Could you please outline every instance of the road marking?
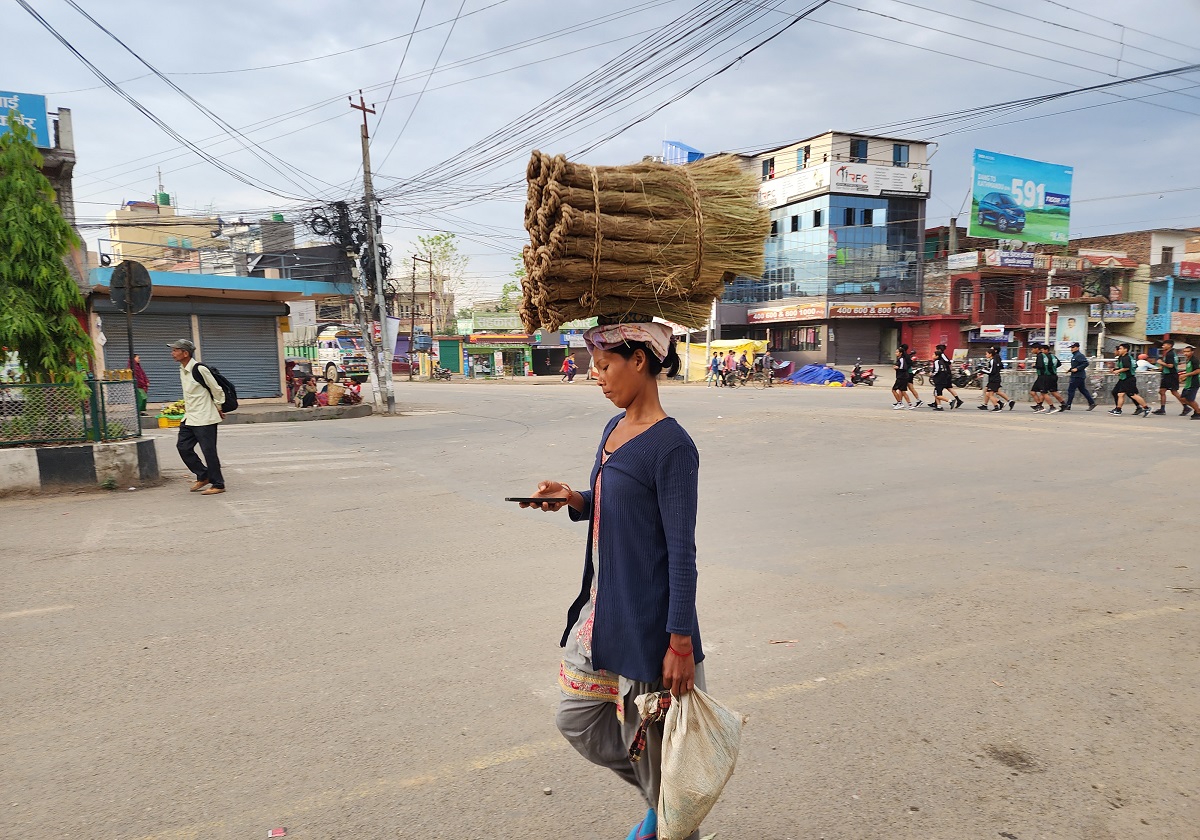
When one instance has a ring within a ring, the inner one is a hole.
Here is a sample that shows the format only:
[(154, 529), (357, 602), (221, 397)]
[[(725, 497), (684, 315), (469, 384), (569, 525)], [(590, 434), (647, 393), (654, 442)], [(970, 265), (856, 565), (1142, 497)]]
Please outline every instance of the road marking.
[[(911, 667), (963, 657), (987, 649), (1034, 642), (1172, 614), (1197, 612), (1200, 603), (1107, 615), (1050, 628), (1019, 640), (1009, 639), (997, 645), (971, 644), (942, 649), (877, 665), (853, 668), (825, 676), (729, 698), (728, 702), (734, 707), (751, 706), (805, 693), (820, 687), (840, 685)], [(289, 805), (281, 804), (269, 813), (245, 812), (234, 821), (240, 825), (273, 824), (272, 820), (285, 819), (295, 822), (300, 814), (432, 784), (451, 778), (464, 779), (472, 772), (539, 757), (566, 750), (568, 745), (564, 739), (555, 738), (526, 744), (478, 756), (422, 774), (404, 777), (381, 778), (349, 790), (333, 789), (314, 794)], [(141, 837), (136, 840), (196, 840), (226, 829), (231, 819), (195, 824)]]
[(5, 613), (0, 613), (0, 620), (4, 620), (34, 616), (52, 613), (66, 610), (75, 609), (74, 605), (58, 605), (48, 607), (34, 608)]

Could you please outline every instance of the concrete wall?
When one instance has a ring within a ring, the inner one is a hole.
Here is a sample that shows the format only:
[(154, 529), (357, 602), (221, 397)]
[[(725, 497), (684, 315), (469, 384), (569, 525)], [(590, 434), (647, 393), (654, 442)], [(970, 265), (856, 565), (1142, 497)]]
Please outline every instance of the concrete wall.
[[(1035, 378), (1034, 371), (1005, 370), (1002, 375), (1002, 389), (1010, 398), (1023, 403), (1032, 402), (1029, 392)], [(1087, 387), (1093, 394), (1098, 404), (1111, 407), (1114, 403), (1111, 391), (1117, 380), (1115, 374), (1104, 374), (1099, 377), (1099, 386), (1096, 382), (1097, 378), (1094, 374), (1087, 377)], [(1157, 407), (1160, 374), (1155, 373), (1141, 373), (1137, 375), (1139, 393), (1153, 407)], [(1069, 383), (1069, 376), (1065, 367), (1060, 369), (1059, 383), (1061, 395), (1066, 399)], [(1077, 395), (1073, 409), (1080, 404), (1086, 409), (1086, 403), (1082, 396)], [(1124, 410), (1130, 413), (1136, 406), (1127, 398)]]

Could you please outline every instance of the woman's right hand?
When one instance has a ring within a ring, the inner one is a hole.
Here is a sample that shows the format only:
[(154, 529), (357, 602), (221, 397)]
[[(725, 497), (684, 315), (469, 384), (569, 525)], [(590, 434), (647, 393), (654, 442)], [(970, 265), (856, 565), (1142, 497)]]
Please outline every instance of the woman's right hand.
[(573, 492), (563, 483), (551, 480), (545, 480), (539, 483), (537, 492), (531, 495), (535, 498), (567, 499), (566, 502), (521, 503), (520, 507), (525, 508), (534, 507), (549, 512), (556, 512), (568, 504)]

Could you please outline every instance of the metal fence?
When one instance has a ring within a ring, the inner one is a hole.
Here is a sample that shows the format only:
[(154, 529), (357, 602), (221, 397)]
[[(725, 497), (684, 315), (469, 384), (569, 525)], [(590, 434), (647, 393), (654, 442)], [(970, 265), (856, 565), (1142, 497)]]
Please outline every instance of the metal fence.
[(61, 384), (24, 383), (0, 385), (0, 447), (36, 444), (123, 440), (141, 436), (140, 419), (137, 407), (135, 386), (133, 381), (88, 380), (88, 395), (82, 398), (73, 386)]

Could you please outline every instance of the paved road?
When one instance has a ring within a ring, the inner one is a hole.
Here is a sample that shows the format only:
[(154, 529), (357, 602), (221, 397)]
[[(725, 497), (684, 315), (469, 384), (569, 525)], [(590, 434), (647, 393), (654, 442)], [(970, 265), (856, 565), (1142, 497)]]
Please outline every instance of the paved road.
[[(581, 574), (583, 527), (500, 502), (548, 475), (584, 483), (598, 435), (612, 409), (582, 380), (570, 386), (416, 384), (399, 388), (408, 417), (234, 427), (221, 433), (230, 493), (206, 498), (188, 494), (168, 436), (159, 442), (169, 481), (160, 489), (0, 502), (3, 538), (0, 838), (256, 838), (281, 825), (295, 838), (622, 837), (640, 813), (634, 793), (565, 747), (553, 726), (558, 633)], [(666, 387), (663, 398), (701, 448), (700, 603), (712, 693), (750, 716), (737, 773), (704, 828), (723, 838), (1088, 838), (1200, 837), (1200, 561), (1195, 552), (1199, 422), (1086, 414), (889, 412), (884, 388), (733, 391)]]

